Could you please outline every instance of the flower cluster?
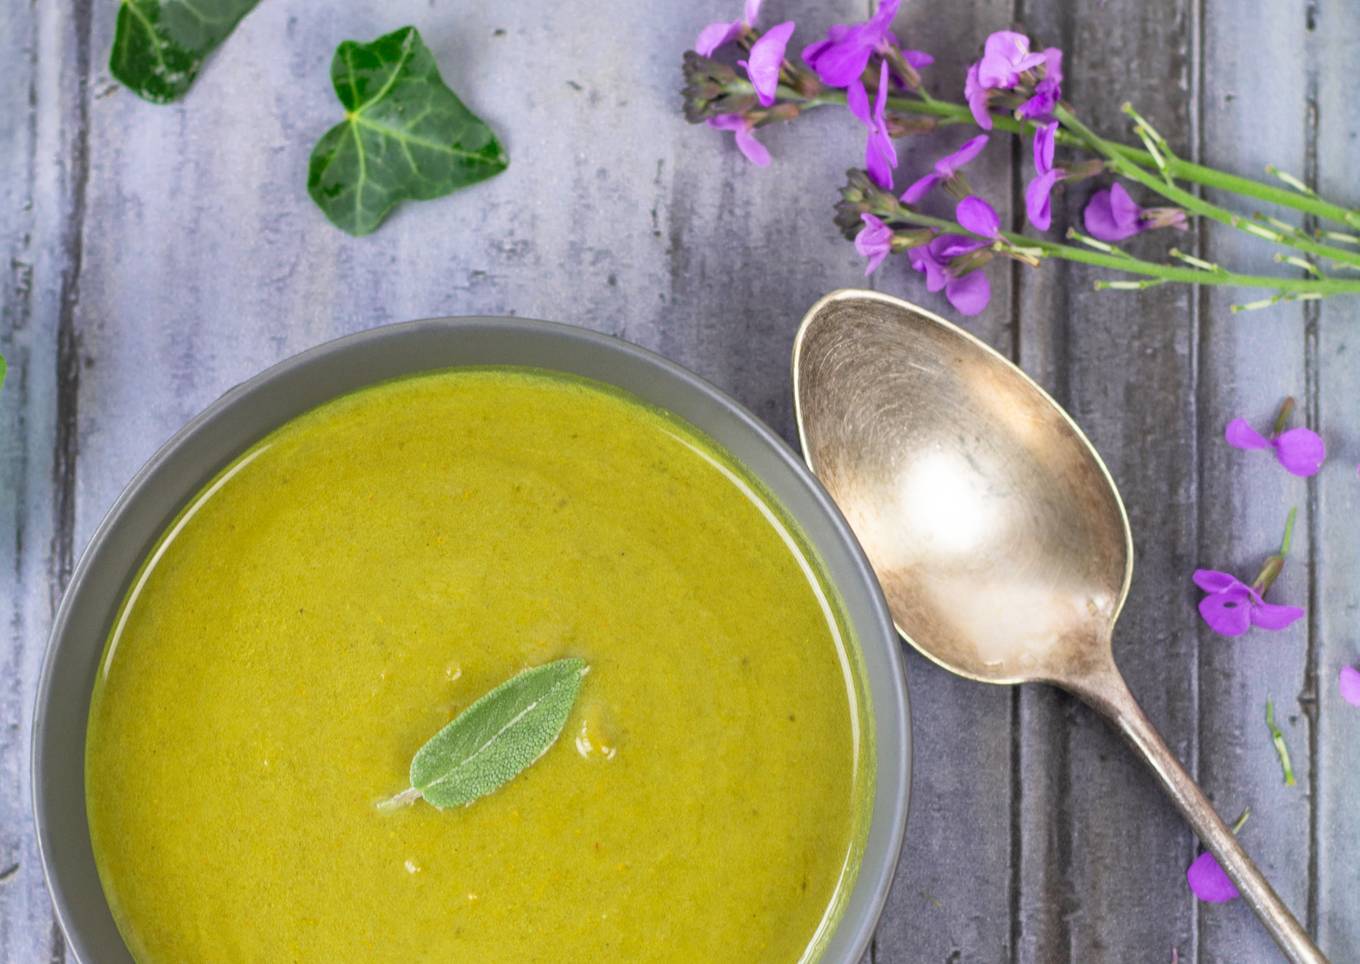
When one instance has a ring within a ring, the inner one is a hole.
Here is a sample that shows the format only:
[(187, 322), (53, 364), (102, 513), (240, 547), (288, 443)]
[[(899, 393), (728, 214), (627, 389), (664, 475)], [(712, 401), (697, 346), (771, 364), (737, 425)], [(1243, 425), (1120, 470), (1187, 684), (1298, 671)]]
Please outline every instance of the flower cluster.
[[(1129, 106), (1124, 107), (1144, 148), (1122, 146), (1093, 133), (1064, 99), (1064, 55), (1059, 48), (1037, 46), (1023, 33), (1006, 29), (990, 34), (962, 81), (961, 102), (936, 99), (920, 73), (935, 62), (929, 52), (905, 47), (891, 27), (902, 0), (883, 0), (867, 21), (831, 25), (823, 38), (800, 48), (801, 65), (790, 60), (794, 21), (759, 29), (760, 0), (747, 0), (741, 19), (706, 25), (685, 58), (685, 110), (688, 118), (734, 134), (738, 148), (755, 165), (765, 167), (772, 160), (755, 133), (770, 122), (791, 121), (810, 109), (843, 107), (864, 133), (863, 176), (880, 194), (894, 196), (898, 168), (908, 159), (901, 138), (952, 124), (980, 129), (888, 203), (867, 191), (850, 216), (837, 219), (874, 272), (897, 252), (925, 279), (928, 290), (942, 292), (961, 314), (976, 314), (990, 301), (984, 266), (999, 256), (1034, 266), (1054, 257), (1139, 275), (1141, 280), (1096, 282), (1100, 288), (1137, 289), (1169, 281), (1271, 287), (1276, 295), (1241, 307), (1262, 307), (1284, 301), (1360, 291), (1360, 278), (1323, 276), (1322, 262), (1360, 270), (1360, 251), (1331, 243), (1360, 245), (1360, 234), (1304, 230), (1274, 219), (1236, 214), (1179, 185), (1182, 180), (1292, 207), (1308, 215), (1360, 229), (1360, 213), (1325, 201), (1296, 178), (1276, 172), (1295, 194), (1182, 161), (1156, 130)], [(968, 186), (961, 170), (989, 146), (989, 134), (1004, 132), (1030, 140), (1033, 169), (1024, 188), (1025, 222), (1040, 233), (1052, 229), (1054, 192), (1089, 178), (1103, 177), (1082, 206), (1083, 231), (1068, 230), (1067, 237), (1078, 244), (997, 229), (981, 234), (963, 220), (987, 203)], [(1305, 270), (1305, 276), (1277, 278), (1235, 273), (1172, 248), (1168, 255), (1179, 264), (1146, 260), (1111, 246), (1157, 229), (1186, 229), (1190, 215), (1207, 217), (1285, 248), (1276, 260)], [(967, 209), (941, 212), (935, 186), (955, 202), (977, 198)], [(726, 45), (741, 51), (731, 65), (712, 59)], [(1159, 195), (1169, 203), (1144, 205), (1131, 190)], [(860, 172), (851, 172), (851, 186), (842, 192), (844, 206)]]

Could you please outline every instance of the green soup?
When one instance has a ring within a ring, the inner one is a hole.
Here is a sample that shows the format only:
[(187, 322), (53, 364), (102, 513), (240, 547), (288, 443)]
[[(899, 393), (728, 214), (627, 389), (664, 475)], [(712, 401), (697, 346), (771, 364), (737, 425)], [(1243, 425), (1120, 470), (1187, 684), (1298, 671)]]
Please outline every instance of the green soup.
[[(388, 383), (336, 400), (284, 426), (237, 460), (182, 512), (139, 573), (109, 639), (92, 699), (86, 762), (89, 827), (106, 896), (131, 951), (140, 962), (257, 961), (577, 961), (792, 962), (815, 956), (853, 880), (865, 832), (874, 761), (858, 658), (837, 618), (835, 604), (799, 536), (738, 464), (684, 424), (593, 384), (522, 369), (452, 370)], [(374, 803), (404, 788), (413, 751), (466, 705), (524, 667), (571, 655), (592, 666), (563, 735), (544, 757), (494, 793), (461, 810), (438, 811), (424, 802), (387, 814)]]

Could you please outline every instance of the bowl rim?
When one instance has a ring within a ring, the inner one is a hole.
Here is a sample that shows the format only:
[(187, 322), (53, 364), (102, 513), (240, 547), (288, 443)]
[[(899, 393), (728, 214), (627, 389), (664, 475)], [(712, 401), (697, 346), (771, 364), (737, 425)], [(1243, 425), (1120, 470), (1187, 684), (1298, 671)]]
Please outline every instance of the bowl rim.
[[(72, 571), (48, 634), (35, 693), (30, 746), (31, 805), (43, 877), (63, 936), (74, 960), (92, 964), (91, 947), (75, 924), (67, 882), (55, 865), (51, 808), (61, 804), (44, 784), (57, 667), (68, 644), (72, 622), (96, 565), (112, 537), (123, 525), (136, 526), (128, 518), (142, 491), (177, 457), (190, 458), (185, 449), (267, 386), (302, 373), (328, 359), (356, 351), (381, 351), (382, 344), (436, 329), (448, 336), (491, 328), (513, 335), (560, 339), (586, 346), (586, 351), (629, 358), (633, 363), (653, 368), (683, 385), (682, 391), (715, 404), (777, 459), (814, 503), (849, 562), (849, 571), (837, 571), (823, 558), (823, 575), (842, 596), (844, 583), (857, 582), (864, 591), (872, 637), (859, 626), (852, 635), (863, 659), (869, 647), (880, 647), (890, 669), (885, 678), (865, 678), (866, 691), (873, 690), (869, 712), (875, 728), (875, 788), (858, 876), (829, 940), (845, 947), (844, 962), (856, 964), (868, 949), (892, 885), (904, 841), (912, 772), (912, 731), (902, 649), (879, 583), (849, 524), (809, 467), (779, 435), (729, 394), (682, 365), (620, 337), (568, 324), (511, 316), (471, 315), (437, 317), (377, 326), (330, 339), (282, 359), (223, 393), (169, 436), (127, 482), (91, 534)], [(170, 519), (205, 483), (200, 479), (176, 505), (168, 506), (152, 537), (158, 537)], [(887, 831), (879, 854), (870, 853), (866, 846), (881, 819)], [(381, 375), (356, 387), (339, 388), (327, 395), (328, 400), (388, 379)], [(232, 445), (208, 477), (240, 454), (241, 447)], [(884, 813), (881, 783), (886, 772), (893, 779)], [(314, 405), (281, 414), (275, 428), (295, 418)], [(120, 575), (118, 597), (124, 599), (133, 571)], [(711, 430), (685, 414), (677, 416), (709, 435)], [(801, 529), (807, 522), (777, 499)], [(460, 367), (456, 364), (432, 364), (425, 372)], [(88, 723), (88, 693), (79, 718)], [(883, 703), (879, 685), (884, 683), (889, 700)], [(768, 486), (761, 474), (748, 467), (747, 471)], [(743, 454), (732, 450), (731, 455), (745, 465)], [(803, 532), (820, 556), (823, 549)], [(609, 377), (590, 376), (609, 385)]]

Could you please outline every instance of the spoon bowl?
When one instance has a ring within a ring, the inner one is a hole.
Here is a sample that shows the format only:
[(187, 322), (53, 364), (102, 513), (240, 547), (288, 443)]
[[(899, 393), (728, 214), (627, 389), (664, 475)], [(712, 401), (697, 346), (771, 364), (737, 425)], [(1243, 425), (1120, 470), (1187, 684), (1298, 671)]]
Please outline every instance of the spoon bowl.
[(825, 300), (805, 325), (795, 349), (794, 379), (802, 445), (809, 464), (841, 506), (880, 578), (900, 633), (931, 659), (960, 675), (997, 684), (1042, 679), (1058, 682), (1106, 659), (1112, 627), (1125, 598), (1132, 574), (1132, 543), (1126, 513), (1106, 468), (1085, 437), (1062, 409), (1013, 364), (964, 331), (886, 297), (858, 292)]
[(1060, 406), (1016, 366), (977, 339), (926, 310), (877, 292), (844, 290), (823, 297), (806, 315), (795, 342), (792, 368), (796, 410), (805, 459), (846, 516), (882, 585), (897, 628), (918, 651), (954, 673), (987, 683), (1052, 682), (1074, 693), (1107, 718), (1151, 767), (1167, 793), (1292, 962), (1326, 961), (1136, 703), (1113, 660), (1112, 633), (1131, 581), (1133, 554), (1129, 522), (1112, 477), (1086, 437)]

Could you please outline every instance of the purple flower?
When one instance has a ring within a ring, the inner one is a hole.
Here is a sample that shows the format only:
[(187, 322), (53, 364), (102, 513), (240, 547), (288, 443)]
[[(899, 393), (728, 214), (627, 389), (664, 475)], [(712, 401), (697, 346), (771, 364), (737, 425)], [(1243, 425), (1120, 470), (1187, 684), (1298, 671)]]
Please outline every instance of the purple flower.
[(1183, 230), (1186, 225), (1185, 212), (1178, 208), (1158, 208), (1140, 209), (1121, 184), (1115, 183), (1110, 188), (1097, 191), (1091, 198), (1084, 211), (1084, 220), (1087, 231), (1099, 240), (1110, 242), (1117, 242), (1147, 230), (1162, 227), (1173, 227)]
[(978, 81), (984, 88), (999, 89), (1012, 89), (1018, 84), (1022, 73), (1045, 62), (1045, 54), (1029, 52), (1030, 42), (1028, 36), (1012, 31), (998, 31), (990, 35), (985, 43), (983, 56), (978, 63)]
[(754, 122), (740, 114), (724, 114), (707, 119), (708, 126), (716, 129), (734, 132), (737, 146), (750, 162), (759, 167), (769, 166), (771, 160), (769, 152), (755, 137), (753, 132)]
[(752, 27), (758, 16), (762, 0), (746, 0), (743, 19), (735, 21), (711, 23), (701, 31), (695, 43), (696, 52), (708, 58), (717, 49), (737, 39), (747, 29)]
[(956, 151), (937, 161), (932, 172), (913, 183), (902, 195), (901, 200), (909, 204), (916, 204), (937, 184), (950, 179), (964, 166), (973, 160), (980, 152), (988, 141), (988, 135), (983, 134), (975, 137), (966, 142)]
[(894, 232), (882, 220), (867, 212), (860, 215), (865, 225), (856, 236), (854, 241), (857, 252), (868, 259), (865, 276), (869, 275), (876, 270), (891, 251)]
[[(803, 48), (802, 57), (823, 83), (831, 87), (846, 88), (862, 76), (872, 54), (896, 42), (889, 28), (897, 12), (900, 0), (883, 0), (877, 11), (867, 22), (859, 24), (836, 24), (829, 28), (826, 38)], [(906, 52), (908, 62), (915, 66), (911, 54), (928, 57), (917, 52)], [(931, 60), (919, 62), (923, 66)]]
[(749, 61), (743, 60), (737, 62), (746, 69), (761, 105), (765, 107), (773, 106), (788, 42), (795, 28), (794, 21), (788, 21), (769, 28), (751, 48)]
[(1036, 126), (1033, 146), (1034, 162), (1037, 176), (1028, 183), (1025, 192), (1026, 217), (1037, 229), (1046, 230), (1051, 226), (1051, 192), (1067, 172), (1053, 167), (1055, 148), (1055, 139), (1058, 123), (1054, 121)]
[(962, 314), (971, 316), (980, 313), (991, 299), (989, 283), (984, 271), (974, 270), (959, 277), (951, 266), (952, 259), (987, 246), (987, 242), (956, 235), (942, 235), (923, 245), (908, 251), (912, 268), (926, 275), (927, 291), (937, 292), (943, 289), (949, 302)]
[(1051, 225), (1052, 214), (1051, 207), (1051, 193), (1065, 173), (1062, 169), (1054, 168), (1032, 179), (1026, 186), (1025, 195), (1026, 214), (1030, 223), (1039, 230), (1047, 230)]
[(1199, 900), (1210, 903), (1226, 903), (1239, 897), (1238, 890), (1211, 853), (1206, 851), (1194, 860), (1186, 872), (1186, 878), (1190, 889)]
[(956, 208), (956, 219), (960, 225), (975, 234), (994, 239), (999, 236), (1000, 226), (999, 216), (992, 206), (981, 197), (970, 195), (959, 202)]
[(1360, 670), (1348, 665), (1341, 668), (1339, 675), (1339, 687), (1342, 698), (1352, 706), (1360, 707)]
[(1304, 615), (1304, 610), (1298, 607), (1266, 603), (1256, 589), (1243, 583), (1231, 574), (1219, 571), (1199, 569), (1193, 574), (1193, 582), (1207, 594), (1201, 599), (1198, 607), (1202, 618), (1209, 627), (1221, 635), (1233, 637), (1243, 634), (1253, 625), (1270, 631), (1284, 629)]
[(979, 65), (975, 62), (967, 71), (965, 82), (965, 98), (975, 121), (981, 129), (989, 131), (994, 127), (989, 110), (989, 101), (990, 93), (988, 89), (982, 86), (978, 78)]
[(1062, 51), (1056, 48), (1048, 48), (1043, 52), (1044, 62), (1043, 76), (1035, 86), (1034, 94), (1018, 109), (1017, 116), (1023, 119), (1038, 120), (1049, 120), (1061, 97), (1061, 73)]
[(1268, 438), (1254, 429), (1244, 419), (1239, 418), (1231, 421), (1225, 429), (1225, 439), (1232, 447), (1244, 450), (1273, 449), (1277, 462), (1294, 476), (1307, 477), (1317, 474), (1323, 463), (1326, 453), (1325, 443), (1315, 432), (1303, 427), (1292, 428)]
[(885, 190), (891, 190), (893, 174), (898, 158), (893, 140), (887, 131), (885, 114), (889, 68), (886, 60), (881, 62), (879, 83), (872, 114), (869, 109), (867, 93), (861, 80), (856, 79), (847, 90), (847, 104), (850, 110), (869, 130), (865, 152), (865, 161), (868, 174), (874, 183)]

